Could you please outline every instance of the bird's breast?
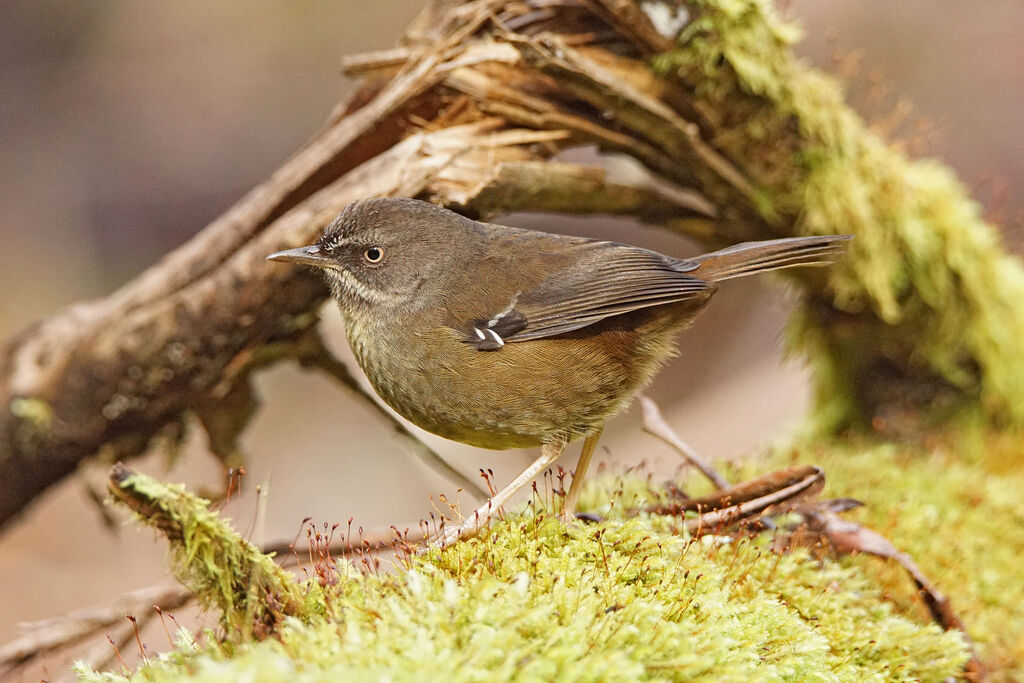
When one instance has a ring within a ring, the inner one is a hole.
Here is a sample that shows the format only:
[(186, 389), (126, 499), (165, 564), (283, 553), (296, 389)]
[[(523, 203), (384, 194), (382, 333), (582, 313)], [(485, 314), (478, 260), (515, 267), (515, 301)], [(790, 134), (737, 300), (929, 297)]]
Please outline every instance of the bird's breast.
[(671, 330), (639, 333), (624, 325), (596, 325), (561, 336), (507, 344), (498, 351), (479, 351), (462, 341), (463, 335), (448, 327), (426, 321), (407, 320), (397, 326), (347, 321), (348, 338), (358, 361), (378, 395), (397, 412), (427, 431), (464, 443), (494, 449), (535, 446), (557, 437), (577, 438), (599, 428), (652, 377), (657, 368), (672, 353)]

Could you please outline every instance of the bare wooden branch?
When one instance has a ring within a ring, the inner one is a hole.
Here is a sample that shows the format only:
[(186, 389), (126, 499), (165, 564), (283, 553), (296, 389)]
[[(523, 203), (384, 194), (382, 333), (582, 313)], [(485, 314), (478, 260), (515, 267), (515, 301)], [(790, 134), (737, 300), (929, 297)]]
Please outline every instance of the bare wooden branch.
[(699, 183), (710, 189), (721, 186), (722, 200), (752, 201), (755, 190), (749, 181), (727, 160), (702, 141), (696, 124), (686, 121), (662, 101), (633, 85), (633, 80), (650, 78), (649, 69), (643, 69), (633, 79), (625, 78), (625, 69), (615, 73), (552, 36), (545, 36), (536, 41), (512, 36), (508, 38), (520, 50), (529, 65), (555, 78), (560, 85), (619, 123), (637, 137), (646, 137), (652, 145), (667, 152), (678, 160), (674, 166), (681, 173), (680, 180), (686, 184)]
[[(320, 229), (350, 201), (367, 196), (414, 195), (422, 191), (433, 176), (463, 153), (465, 142), (487, 138), (495, 123), (482, 122), (409, 137), (315, 193), (241, 245), (220, 232), (232, 232), (233, 224), (219, 220), (198, 237), (209, 250), (226, 249), (219, 267), (208, 268), (212, 254), (188, 244), (184, 252), (194, 252), (194, 266), (181, 266), (182, 251), (173, 255), (110, 299), (74, 307), (11, 341), (0, 365), (0, 375), (10, 380), (0, 384), (0, 404), (12, 407), (0, 414), (0, 485), (6, 493), (0, 500), (0, 524), (6, 522), (42, 489), (74, 470), (81, 460), (105, 448), (114, 458), (139, 453), (164, 425), (179, 419), (182, 411), (199, 407), (214, 388), (223, 395), (234, 374), (246, 381), (235, 360), (267, 345), (287, 341), (317, 322), (315, 310), (327, 293), (322, 283), (313, 275), (267, 266), (265, 254), (314, 241)], [(199, 274), (186, 281), (182, 273), (162, 273), (167, 268)]]

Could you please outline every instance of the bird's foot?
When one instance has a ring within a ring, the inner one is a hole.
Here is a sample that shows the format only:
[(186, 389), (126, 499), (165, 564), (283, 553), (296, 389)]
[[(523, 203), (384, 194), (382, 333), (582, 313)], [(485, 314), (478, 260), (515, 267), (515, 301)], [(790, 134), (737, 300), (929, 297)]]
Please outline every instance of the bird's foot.
[(475, 510), (472, 515), (461, 522), (450, 526), (446, 524), (437, 535), (427, 540), (426, 544), (421, 548), (418, 554), (424, 554), (430, 550), (436, 548), (440, 549), (448, 547), (461, 540), (466, 540), (475, 536), (489, 521), (493, 515), (494, 508), (488, 503)]
[(604, 517), (596, 513), (584, 512), (576, 512), (574, 516), (576, 520), (588, 523), (599, 523), (603, 521)]

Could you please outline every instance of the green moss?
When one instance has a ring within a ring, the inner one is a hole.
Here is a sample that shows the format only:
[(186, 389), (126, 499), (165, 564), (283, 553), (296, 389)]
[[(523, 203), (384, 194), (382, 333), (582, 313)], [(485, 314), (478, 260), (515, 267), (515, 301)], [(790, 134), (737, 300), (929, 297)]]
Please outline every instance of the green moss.
[[(260, 680), (550, 680), (938, 680), (960, 671), (968, 657), (960, 635), (896, 613), (881, 596), (869, 571), (828, 561), (822, 564), (802, 553), (780, 557), (766, 550), (766, 542), (712, 537), (691, 541), (674, 532), (674, 519), (626, 512), (652, 497), (644, 481), (603, 479), (587, 491), (587, 500), (601, 502), (608, 515), (602, 524), (567, 527), (543, 512), (509, 514), (482, 537), (413, 560), (390, 575), (366, 576), (346, 562), (337, 563), (337, 583), (310, 582), (306, 588), (318, 596), (329, 594), (327, 609), (316, 618), (285, 620), (275, 638), (224, 645), (210, 640), (200, 650), (187, 646), (140, 669), (134, 678), (159, 681), (188, 680), (215, 681), (254, 677)], [(81, 672), (88, 680), (123, 680), (121, 676)]]
[(15, 423), (14, 436), (20, 445), (20, 449), (26, 453), (34, 453), (44, 448), (52, 428), (54, 415), (52, 406), (41, 398), (13, 398), (9, 404), (10, 414), (18, 419)]
[(15, 398), (10, 403), (10, 412), (14, 416), (31, 423), (39, 431), (44, 431), (48, 430), (52, 422), (53, 416), (53, 411), (51, 406), (47, 402), (40, 399), (20, 398)]
[(110, 488), (113, 497), (133, 510), (141, 521), (160, 530), (170, 541), (172, 570), (184, 586), (197, 595), (203, 607), (217, 609), (221, 614), (225, 638), (232, 641), (244, 641), (269, 635), (285, 617), (304, 617), (322, 610), (322, 598), (315, 591), (301, 589), (290, 574), (276, 565), (273, 560), (237, 534), (228, 523), (207, 507), (210, 502), (189, 493), (181, 486), (166, 484), (118, 465), (114, 470)]
[[(980, 658), (991, 668), (995, 680), (1024, 680), (1024, 583), (1021, 579), (1021, 558), (1024, 553), (1024, 474), (1013, 458), (1019, 458), (1020, 435), (991, 438), (980, 449), (978, 435), (948, 435), (933, 439), (930, 446), (891, 445), (864, 438), (850, 441), (811, 444), (775, 452), (770, 463), (759, 463), (757, 468), (799, 462), (819, 464), (828, 473), (828, 496), (850, 496), (864, 501), (866, 506), (847, 515), (882, 533), (901, 549), (909, 553), (949, 599), (977, 645)], [(915, 619), (927, 618), (915, 588), (900, 569), (875, 558), (864, 557), (844, 560), (843, 565), (862, 568), (880, 579), (886, 593), (895, 598), (900, 612)]]
[(849, 257), (829, 275), (829, 306), (812, 306), (793, 323), (790, 340), (814, 359), (820, 425), (832, 430), (914, 408), (929, 413), (934, 424), (965, 408), (995, 426), (1024, 424), (1024, 286), (1022, 265), (1000, 247), (995, 231), (949, 169), (934, 161), (911, 161), (868, 130), (862, 120), (845, 104), (839, 84), (795, 58), (791, 50), (799, 31), (778, 18), (768, 0), (696, 0), (694, 18), (679, 37), (679, 49), (657, 59), (654, 67), (691, 88), (716, 118), (701, 125), (705, 136), (758, 186), (756, 207), (766, 219), (784, 230), (812, 234), (847, 232), (857, 235)]

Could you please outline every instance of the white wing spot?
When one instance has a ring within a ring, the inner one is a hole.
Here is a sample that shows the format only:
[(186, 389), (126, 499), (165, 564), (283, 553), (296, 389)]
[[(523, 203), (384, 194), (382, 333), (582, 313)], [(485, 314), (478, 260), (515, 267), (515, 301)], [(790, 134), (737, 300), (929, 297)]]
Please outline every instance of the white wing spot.
[(478, 328), (474, 327), (473, 330), (474, 332), (477, 336), (479, 340), (484, 340), (485, 336), (483, 332)]
[(487, 327), (490, 328), (494, 327), (500, 320), (511, 312), (514, 308), (518, 301), (519, 296), (521, 295), (521, 291), (517, 291), (506, 308), (497, 314), (487, 323)]
[(495, 332), (491, 329), (488, 328), (486, 331), (488, 335), (490, 335), (494, 342), (496, 342), (499, 346), (503, 346), (504, 342), (500, 336)]

